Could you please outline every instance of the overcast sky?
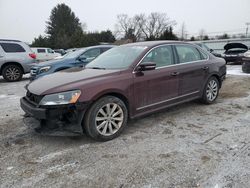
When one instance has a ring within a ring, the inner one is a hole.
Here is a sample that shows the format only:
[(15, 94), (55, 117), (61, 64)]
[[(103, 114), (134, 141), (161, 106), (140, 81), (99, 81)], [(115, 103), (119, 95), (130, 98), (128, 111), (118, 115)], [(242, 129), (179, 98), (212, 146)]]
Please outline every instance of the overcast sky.
[(93, 0), (88, 1), (78, 0), (66, 0), (62, 1), (58, 0), (0, 0), (0, 38), (6, 38), (17, 39), (28, 42), (32, 42), (32, 40), (40, 34), (44, 34), (46, 23), (50, 15), (51, 9), (59, 3), (63, 3), (67, 4), (81, 21), (87, 24), (87, 31), (97, 31), (109, 29), (114, 31), (114, 26), (117, 14), (125, 13), (131, 16), (140, 13), (161, 12), (167, 13), (169, 17), (177, 22), (177, 24), (174, 28), (174, 32), (179, 32), (182, 23), (185, 22), (187, 32), (191, 35), (198, 34), (201, 29), (205, 30), (207, 34), (214, 35), (218, 32), (239, 33), (244, 33), (246, 29), (245, 23), (250, 21), (250, 0), (150, 0)]

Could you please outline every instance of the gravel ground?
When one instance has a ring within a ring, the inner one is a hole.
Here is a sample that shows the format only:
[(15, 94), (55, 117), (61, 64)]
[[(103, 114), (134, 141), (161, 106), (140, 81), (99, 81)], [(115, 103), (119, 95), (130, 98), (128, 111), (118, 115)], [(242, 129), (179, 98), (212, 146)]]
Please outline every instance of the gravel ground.
[(196, 102), (189, 102), (137, 120), (130, 121), (123, 134), (117, 139), (104, 143), (96, 142), (86, 137), (55, 137), (41, 136), (28, 129), (23, 122), (23, 112), (19, 106), (19, 98), (25, 94), (24, 85), (28, 83), (28, 79), (15, 83), (6, 83), (0, 78), (0, 168), (0, 187), (7, 187), (136, 187), (175, 187), (179, 188), (186, 187), (212, 188), (231, 187), (239, 188), (243, 187), (250, 188), (250, 135), (250, 77), (229, 75), (225, 81), (219, 97), (216, 103), (212, 105), (203, 105)]

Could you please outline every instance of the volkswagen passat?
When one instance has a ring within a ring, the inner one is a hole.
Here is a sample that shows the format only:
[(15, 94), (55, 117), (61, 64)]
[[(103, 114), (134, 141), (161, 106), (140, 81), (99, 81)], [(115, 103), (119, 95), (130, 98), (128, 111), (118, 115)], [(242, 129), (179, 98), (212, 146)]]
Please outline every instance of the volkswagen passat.
[(133, 118), (152, 113), (171, 106), (192, 100), (198, 99), (207, 104), (213, 103), (217, 97), (226, 73), (225, 61), (221, 58), (217, 58), (208, 52), (195, 45), (182, 42), (155, 41), (151, 42), (143, 42), (124, 45), (113, 48), (99, 56), (85, 67), (85, 69), (70, 69), (43, 77), (30, 83), (27, 87), (27, 95), (21, 99), (21, 107), (29, 116), (40, 121), (39, 126), (36, 130), (42, 133), (69, 133), (80, 134), (85, 133), (96, 140), (105, 141), (112, 139), (118, 136), (126, 126), (128, 118)]

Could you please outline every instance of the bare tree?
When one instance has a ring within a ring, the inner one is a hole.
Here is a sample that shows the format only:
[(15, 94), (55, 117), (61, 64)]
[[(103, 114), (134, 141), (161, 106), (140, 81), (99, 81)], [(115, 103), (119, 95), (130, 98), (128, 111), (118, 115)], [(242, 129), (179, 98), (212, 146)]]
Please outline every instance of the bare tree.
[(115, 26), (115, 31), (116, 35), (125, 36), (129, 33), (133, 26), (133, 23), (132, 18), (128, 18), (130, 17), (126, 14), (121, 14), (117, 15), (117, 22)]
[(133, 26), (134, 34), (136, 38), (136, 41), (141, 40), (144, 38), (143, 32), (142, 28), (143, 29), (146, 19), (146, 18), (145, 14), (138, 14), (134, 16), (133, 19)]
[(162, 13), (154, 12), (147, 16), (146, 20), (144, 17), (144, 22), (145, 24), (143, 28), (142, 26), (142, 31), (147, 39), (154, 39), (159, 38), (162, 33), (171, 26), (175, 25), (175, 21), (170, 20), (170, 18), (168, 18), (166, 13)]
[(180, 33), (180, 38), (181, 40), (185, 40), (187, 38), (186, 35), (187, 37), (187, 32), (185, 22), (183, 22), (181, 26)]
[(205, 35), (206, 35), (206, 33), (204, 29), (201, 29), (199, 32), (199, 39), (202, 40), (203, 40)]
[(160, 13), (154, 12), (147, 16), (144, 14), (138, 14), (131, 18), (130, 18), (125, 14), (121, 14), (117, 16), (116, 33), (119, 33), (124, 36), (131, 36), (131, 31), (133, 31), (133, 36), (135, 36), (135, 40), (137, 41), (143, 39), (149, 40), (152, 39), (156, 39), (160, 37), (163, 33), (167, 29), (175, 24), (175, 21), (170, 20), (165, 13)]

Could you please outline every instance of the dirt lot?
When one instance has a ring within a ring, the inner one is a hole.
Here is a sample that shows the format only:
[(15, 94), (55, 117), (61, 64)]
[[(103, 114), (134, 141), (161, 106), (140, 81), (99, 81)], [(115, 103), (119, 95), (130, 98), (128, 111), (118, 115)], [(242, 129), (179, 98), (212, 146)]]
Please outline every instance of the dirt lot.
[(216, 104), (210, 105), (203, 105), (196, 102), (192, 102), (177, 106), (156, 114), (130, 122), (124, 133), (117, 139), (103, 143), (93, 141), (85, 137), (51, 137), (38, 135), (26, 127), (22, 118), (23, 113), (19, 106), (19, 98), (25, 94), (24, 85), (28, 83), (27, 79), (17, 83), (6, 83), (0, 78), (0, 168), (0, 187), (121, 187), (178, 187), (207, 187), (211, 188), (232, 187), (238, 188), (245, 187), (250, 188), (250, 107), (250, 77), (240, 76), (228, 76)]

